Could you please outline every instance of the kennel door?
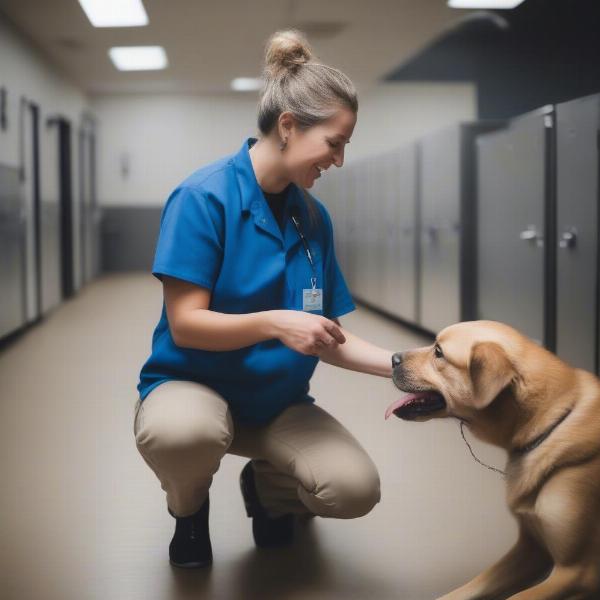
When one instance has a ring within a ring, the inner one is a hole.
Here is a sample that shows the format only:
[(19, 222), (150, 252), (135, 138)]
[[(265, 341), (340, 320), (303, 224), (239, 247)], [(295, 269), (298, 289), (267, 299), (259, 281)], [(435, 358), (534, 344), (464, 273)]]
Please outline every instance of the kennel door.
[(424, 137), (420, 143), (420, 174), (419, 178), (421, 222), (420, 227), (420, 325), (433, 332), (437, 332), (447, 326), (460, 320), (460, 265), (459, 261), (460, 239), (461, 154), (460, 149), (461, 132), (457, 125)]
[(20, 189), (19, 172), (17, 168), (0, 165), (0, 282), (0, 337), (10, 334), (20, 328), (26, 322), (25, 237), (25, 214)]
[(557, 318), (556, 323), (558, 355), (574, 366), (594, 372), (597, 368), (596, 343), (597, 324), (598, 248), (598, 230), (599, 168), (598, 138), (600, 118), (600, 96), (596, 95), (557, 105), (557, 240)]
[(478, 179), (478, 278), (478, 318), (501, 321), (513, 326), (540, 343), (546, 343), (545, 315), (546, 307), (545, 291), (546, 275), (545, 270), (546, 220), (548, 162), (547, 158), (548, 128), (551, 124), (552, 115), (541, 109), (511, 121), (507, 129), (479, 136), (477, 141)]
[(412, 144), (405, 147), (388, 152), (381, 160), (383, 171), (380, 188), (384, 207), (382, 217), (381, 235), (383, 274), (381, 307), (392, 315), (413, 323), (417, 322), (416, 299), (417, 274), (416, 266), (416, 145)]

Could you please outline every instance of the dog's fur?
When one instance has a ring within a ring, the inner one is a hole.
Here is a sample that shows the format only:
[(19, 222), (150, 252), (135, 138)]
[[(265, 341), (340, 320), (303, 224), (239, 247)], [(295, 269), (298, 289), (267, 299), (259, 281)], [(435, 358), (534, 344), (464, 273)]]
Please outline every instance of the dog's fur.
[(441, 332), (432, 346), (395, 354), (393, 381), (397, 387), (408, 392), (436, 391), (443, 396), (446, 406), (429, 413), (408, 413), (396, 403), (388, 409), (402, 418), (424, 421), (430, 418), (455, 417), (464, 420), (473, 434), (482, 440), (505, 448), (508, 453), (506, 476), (508, 506), (518, 522), (520, 531), (517, 543), (500, 561), (460, 588), (444, 596), (443, 600), (472, 600), (479, 599), (544, 600), (600, 598), (600, 380), (588, 372), (574, 368), (507, 325), (490, 321), (474, 321), (452, 325)]

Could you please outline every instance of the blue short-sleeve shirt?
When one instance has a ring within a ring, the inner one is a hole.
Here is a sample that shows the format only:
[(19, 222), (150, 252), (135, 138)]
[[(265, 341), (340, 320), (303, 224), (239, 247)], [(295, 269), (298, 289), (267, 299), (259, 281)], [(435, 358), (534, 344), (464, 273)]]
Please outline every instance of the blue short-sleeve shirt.
[[(303, 310), (303, 289), (309, 289), (316, 271), (316, 287), (323, 289), (323, 311), (310, 311), (332, 319), (352, 311), (355, 307), (335, 257), (332, 225), (327, 209), (315, 199), (321, 218), (312, 228), (302, 189), (291, 183), (286, 201), (285, 227), (282, 233), (257, 182), (249, 155), (249, 149), (256, 140), (247, 139), (238, 153), (215, 162), (195, 172), (171, 193), (163, 210), (152, 273), (160, 280), (165, 274), (211, 290), (210, 310), (231, 314), (241, 314), (278, 309)], [(213, 389), (227, 400), (234, 418), (244, 422), (263, 423), (274, 417), (292, 403), (315, 401), (309, 395), (309, 381), (318, 362), (318, 357), (304, 355), (273, 339), (233, 351), (209, 351), (177, 347), (172, 338), (163, 301), (161, 316), (153, 334), (151, 354), (141, 369), (138, 389), (142, 402), (153, 388), (168, 380), (186, 380), (199, 382)], [(315, 272), (311, 267), (299, 235), (290, 217), (296, 215), (313, 257)]]

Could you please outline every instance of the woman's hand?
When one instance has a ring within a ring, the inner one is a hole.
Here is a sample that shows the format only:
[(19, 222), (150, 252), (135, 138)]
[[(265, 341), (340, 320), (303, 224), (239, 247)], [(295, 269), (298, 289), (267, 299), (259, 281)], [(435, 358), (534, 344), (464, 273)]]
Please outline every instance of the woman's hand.
[(323, 352), (335, 348), (346, 341), (345, 337), (337, 324), (322, 316), (295, 310), (274, 310), (268, 312), (274, 335), (272, 335), (288, 347), (303, 354), (318, 356)]

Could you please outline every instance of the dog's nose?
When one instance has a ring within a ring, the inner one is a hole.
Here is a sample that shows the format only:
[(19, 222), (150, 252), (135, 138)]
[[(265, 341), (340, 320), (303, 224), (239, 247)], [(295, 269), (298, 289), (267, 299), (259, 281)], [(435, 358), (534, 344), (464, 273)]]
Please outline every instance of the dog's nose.
[(401, 353), (395, 353), (392, 357), (392, 364), (393, 368), (396, 368), (401, 362)]

